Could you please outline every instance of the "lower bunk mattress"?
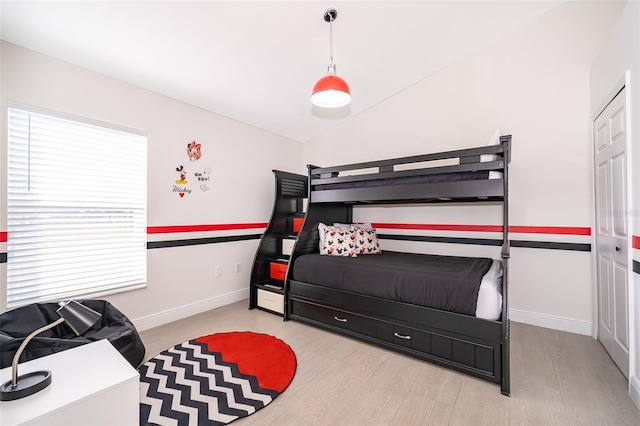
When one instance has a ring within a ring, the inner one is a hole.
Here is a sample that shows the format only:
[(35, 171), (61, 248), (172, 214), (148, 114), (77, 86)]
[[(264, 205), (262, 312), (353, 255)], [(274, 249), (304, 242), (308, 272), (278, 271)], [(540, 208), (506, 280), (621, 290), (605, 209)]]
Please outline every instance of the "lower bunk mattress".
[(315, 254), (309, 254), (298, 257), (293, 264), (293, 279), (295, 280), (355, 293), (474, 316), (489, 320), (496, 320), (500, 318), (502, 303), (501, 287), (502, 283), (502, 264), (497, 260), (486, 258), (458, 257), (386, 251), (380, 254), (354, 257), (330, 256)]

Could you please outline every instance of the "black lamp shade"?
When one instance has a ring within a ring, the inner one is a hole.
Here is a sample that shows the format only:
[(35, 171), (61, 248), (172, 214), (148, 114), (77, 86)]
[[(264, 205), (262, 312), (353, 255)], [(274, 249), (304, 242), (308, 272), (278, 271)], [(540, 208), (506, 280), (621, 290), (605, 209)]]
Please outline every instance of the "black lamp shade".
[(94, 325), (101, 317), (101, 314), (73, 300), (71, 300), (59, 308), (57, 312), (73, 330), (77, 335), (81, 335)]

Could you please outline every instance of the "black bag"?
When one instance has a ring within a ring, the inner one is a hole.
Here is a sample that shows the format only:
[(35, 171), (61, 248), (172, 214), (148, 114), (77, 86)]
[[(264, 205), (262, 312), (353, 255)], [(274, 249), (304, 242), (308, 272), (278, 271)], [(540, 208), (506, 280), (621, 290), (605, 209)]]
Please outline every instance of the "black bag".
[[(103, 339), (107, 339), (127, 360), (136, 369), (143, 360), (145, 353), (145, 348), (136, 329), (130, 320), (108, 302), (103, 300), (78, 300), (78, 302), (102, 314), (100, 320), (81, 336), (77, 336), (69, 326), (64, 322), (36, 336), (30, 341), (20, 357), (20, 363)], [(60, 318), (56, 311), (60, 306), (56, 303), (35, 303), (11, 310), (0, 314), (0, 368), (11, 366), (13, 358), (19, 346), (28, 335), (37, 329), (52, 323)]]

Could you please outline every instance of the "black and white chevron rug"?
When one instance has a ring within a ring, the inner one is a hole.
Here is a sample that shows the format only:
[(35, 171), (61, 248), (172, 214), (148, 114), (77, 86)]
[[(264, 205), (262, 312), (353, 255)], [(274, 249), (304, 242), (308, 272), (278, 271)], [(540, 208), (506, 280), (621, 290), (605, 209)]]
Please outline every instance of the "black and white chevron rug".
[(227, 424), (239, 418), (247, 416), (264, 407), (287, 388), (296, 373), (296, 356), (287, 344), (272, 336), (250, 332), (231, 332), (213, 334), (184, 342), (158, 354), (140, 367), (140, 425), (220, 425)]

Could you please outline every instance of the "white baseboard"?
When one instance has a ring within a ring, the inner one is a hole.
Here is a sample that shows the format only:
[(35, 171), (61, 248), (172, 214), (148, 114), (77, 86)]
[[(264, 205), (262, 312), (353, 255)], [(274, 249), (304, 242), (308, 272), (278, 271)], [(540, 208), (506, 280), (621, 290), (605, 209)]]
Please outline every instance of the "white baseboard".
[(138, 331), (142, 331), (163, 325), (175, 321), (195, 315), (215, 308), (249, 298), (249, 288), (239, 290), (214, 297), (154, 314), (144, 317), (131, 320)]
[(630, 385), (630, 396), (633, 401), (638, 409), (640, 409), (640, 382), (635, 376), (631, 376), (629, 381)]
[(511, 321), (523, 323), (562, 331), (591, 336), (592, 334), (592, 322), (590, 321), (580, 320), (552, 315), (509, 308), (509, 317)]
[[(239, 290), (224, 294), (211, 298), (175, 308), (165, 311), (132, 320), (137, 330), (142, 331), (156, 327), (232, 303), (249, 298), (248, 288)], [(509, 311), (509, 318), (513, 321), (553, 329), (585, 335), (592, 335), (591, 329), (592, 325), (591, 321), (579, 320), (546, 314), (527, 311), (511, 308)], [(640, 385), (638, 389), (640, 393)]]

